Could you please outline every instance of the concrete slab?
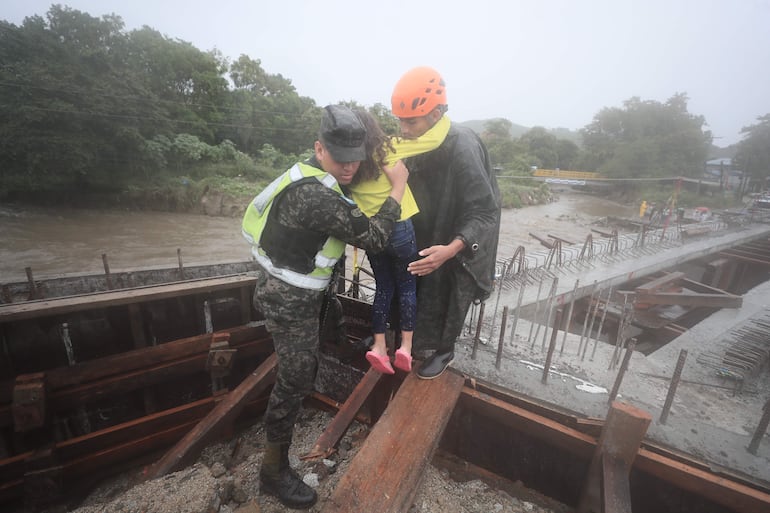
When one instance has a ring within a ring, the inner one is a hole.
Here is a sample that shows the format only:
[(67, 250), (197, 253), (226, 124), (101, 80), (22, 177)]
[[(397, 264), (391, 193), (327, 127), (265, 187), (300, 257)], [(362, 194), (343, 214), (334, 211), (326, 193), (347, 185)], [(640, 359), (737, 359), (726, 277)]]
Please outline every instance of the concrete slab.
[[(762, 407), (770, 396), (770, 373), (766, 367), (746, 382), (743, 392), (736, 393), (733, 380), (722, 377), (713, 369), (698, 363), (698, 357), (702, 352), (723, 350), (725, 333), (749, 319), (770, 309), (770, 283), (764, 283), (746, 293), (741, 308), (721, 309), (647, 357), (636, 351), (631, 357), (617, 399), (649, 412), (653, 419), (647, 434), (647, 441), (669, 447), (728, 474), (735, 474), (770, 488), (770, 433), (766, 434), (754, 456), (746, 449), (762, 416)], [(591, 341), (587, 352), (578, 354), (581, 336), (559, 332), (547, 384), (542, 383), (543, 367), (546, 361), (548, 341), (541, 330), (536, 339), (529, 337), (537, 330), (527, 320), (519, 319), (515, 336), (505, 335), (500, 370), (495, 367), (500, 329), (490, 330), (493, 315), (499, 326), (503, 306), (515, 307), (519, 289), (513, 288), (501, 292), (499, 302), (495, 294), (487, 301), (485, 318), (488, 324), (482, 329), (482, 338), (493, 338), (478, 347), (476, 360), (471, 359), (474, 329), (465, 331), (456, 346), (454, 367), (469, 375), (530, 396), (587, 417), (604, 418), (609, 410), (608, 399), (621, 365), (611, 366), (616, 348), (605, 343)], [(580, 279), (582, 295), (587, 295), (594, 280), (605, 288), (679, 264), (770, 233), (770, 227), (762, 225), (735, 232), (725, 233), (648, 253), (604, 263), (572, 274), (569, 269), (559, 274), (559, 294), (568, 299), (576, 279)], [(666, 423), (660, 424), (660, 418), (676, 363), (682, 348), (689, 353)], [(526, 286), (525, 301), (535, 302), (537, 283)], [(542, 300), (552, 282), (548, 279), (540, 292)], [(494, 314), (496, 301), (500, 312)]]

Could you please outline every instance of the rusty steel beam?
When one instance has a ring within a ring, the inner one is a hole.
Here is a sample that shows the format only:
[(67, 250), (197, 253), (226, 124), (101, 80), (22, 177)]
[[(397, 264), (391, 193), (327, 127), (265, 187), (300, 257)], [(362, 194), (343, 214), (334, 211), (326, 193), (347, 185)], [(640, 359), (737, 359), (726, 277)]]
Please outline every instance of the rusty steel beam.
[(612, 403), (594, 453), (577, 510), (580, 513), (587, 513), (591, 511), (616, 512), (631, 512), (629, 475), (635, 458), (652, 419), (649, 413), (627, 404), (616, 402)]
[(546, 239), (531, 232), (530, 231), (529, 235), (537, 240), (545, 247), (549, 249), (553, 249), (555, 242), (553, 241), (549, 241)]
[[(205, 354), (209, 349), (213, 338), (217, 336), (228, 335), (231, 344), (235, 346), (270, 336), (263, 324), (251, 326), (241, 326), (206, 334), (171, 341), (157, 345), (124, 352), (89, 361), (79, 363), (74, 366), (62, 367), (45, 371), (47, 383), (51, 391), (100, 379), (113, 375), (135, 371), (150, 365), (177, 360), (198, 354)], [(9, 402), (13, 379), (0, 384), (0, 403)]]
[(729, 252), (745, 256), (751, 258), (756, 258), (761, 260), (764, 258), (768, 257), (768, 252), (761, 250), (757, 251), (752, 248), (745, 246), (739, 246), (731, 248), (724, 250)]
[(636, 287), (637, 294), (649, 294), (678, 283), (682, 279), (685, 277), (685, 273), (676, 271), (678, 272), (669, 273)]
[(770, 260), (765, 260), (754, 258), (746, 255), (741, 252), (733, 250), (724, 250), (720, 252), (720, 255), (728, 257), (737, 260), (749, 263), (757, 264), (765, 266), (770, 266)]
[(632, 507), (629, 482), (628, 481), (628, 470), (624, 461), (606, 455), (602, 457), (602, 474), (601, 487), (603, 512), (612, 513), (632, 513)]
[(418, 379), (415, 373), (410, 373), (352, 461), (322, 511), (326, 513), (359, 512), (400, 513), (408, 510), (411, 506), (423, 474), (455, 407), (456, 402), (463, 388), (464, 378), (449, 370), (434, 380), (426, 381)]
[(317, 440), (312, 449), (301, 459), (309, 459), (321, 457), (327, 457), (333, 453), (334, 449), (354, 419), (357, 413), (381, 378), (382, 373), (370, 368), (344, 403), (337, 414)]
[[(214, 408), (218, 398), (211, 397), (173, 408), (55, 444), (51, 450), (53, 460), (52, 467), (59, 468), (64, 479), (64, 487), (79, 484), (90, 476), (102, 477), (120, 472), (130, 464), (140, 461), (148, 455), (175, 443)], [(26, 484), (27, 461), (34, 457), (34, 450), (0, 460), (0, 504), (20, 499), (27, 493)], [(251, 401), (246, 407), (250, 415), (255, 416), (264, 411), (267, 404), (267, 396), (263, 395)]]
[(145, 473), (148, 479), (159, 477), (179, 469), (192, 458), (197, 457), (206, 444), (224, 429), (230, 426), (244, 408), (247, 402), (269, 386), (275, 381), (277, 362), (277, 356), (274, 352), (251, 374), (236, 388), (224, 396), (217, 406), (156, 463)]
[[(682, 460), (681, 455), (667, 454), (665, 449), (657, 447), (653, 450), (648, 449), (646, 443), (638, 451), (634, 459), (633, 468), (652, 475), (677, 487), (705, 498), (726, 508), (744, 513), (765, 513), (770, 510), (770, 492), (758, 489), (719, 473), (715, 473), (706, 465)], [(479, 413), (513, 430), (529, 435), (581, 458), (590, 459), (597, 444), (596, 438), (558, 422), (472, 389), (466, 386), (461, 395), (463, 406), (467, 411)], [(597, 425), (597, 421), (592, 421), (592, 425)]]
[(19, 303), (0, 305), (0, 323), (65, 314), (82, 311), (178, 297), (188, 295), (200, 294), (255, 285), (256, 280), (253, 276), (237, 275), (228, 277), (209, 278), (185, 282), (151, 286), (133, 289), (111, 291)]
[(722, 289), (700, 282), (686, 278), (681, 281), (689, 289), (699, 293), (725, 294), (729, 294), (728, 292)]
[(741, 308), (743, 299), (742, 296), (737, 296), (730, 294), (698, 294), (686, 292), (680, 293), (653, 292), (651, 293), (637, 294), (637, 300), (642, 303), (654, 305), (673, 305), (699, 307), (720, 308)]
[[(132, 351), (79, 364), (75, 366), (54, 369), (44, 374), (44, 381), (47, 389), (44, 407), (49, 413), (85, 405), (89, 401), (132, 391), (202, 371), (208, 358), (208, 348), (212, 335), (208, 334)], [(231, 341), (241, 359), (269, 353), (272, 349), (271, 340), (262, 326), (254, 328), (231, 330)], [(0, 398), (0, 427), (13, 424), (13, 411), (18, 401), (14, 401), (13, 393), (14, 387), (7, 384), (0, 388), (3, 392)], [(250, 339), (256, 335), (262, 335), (258, 340)], [(228, 332), (217, 332), (221, 335)]]

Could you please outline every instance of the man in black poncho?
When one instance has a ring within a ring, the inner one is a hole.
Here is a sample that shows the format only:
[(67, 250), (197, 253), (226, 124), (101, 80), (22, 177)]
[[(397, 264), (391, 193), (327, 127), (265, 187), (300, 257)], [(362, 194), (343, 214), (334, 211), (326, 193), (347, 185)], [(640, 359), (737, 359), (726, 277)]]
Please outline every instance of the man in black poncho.
[[(461, 331), (469, 308), (473, 301), (486, 299), (490, 295), (494, 276), (500, 223), (500, 194), (485, 146), (473, 130), (452, 124), (446, 138), (438, 149), (406, 160), (410, 173), (409, 183), (420, 210), (413, 220), (420, 259), (410, 264), (409, 271), (418, 276), (418, 298), (414, 345), (417, 350), (434, 349), (435, 353), (424, 361), (417, 373), (420, 378), (433, 379), (441, 375), (454, 358), (454, 344)], [(430, 67), (417, 67), (404, 74), (395, 86), (392, 97), (392, 113), (399, 118), (402, 137), (418, 138), (446, 115), (447, 101), (445, 84), (439, 73)]]

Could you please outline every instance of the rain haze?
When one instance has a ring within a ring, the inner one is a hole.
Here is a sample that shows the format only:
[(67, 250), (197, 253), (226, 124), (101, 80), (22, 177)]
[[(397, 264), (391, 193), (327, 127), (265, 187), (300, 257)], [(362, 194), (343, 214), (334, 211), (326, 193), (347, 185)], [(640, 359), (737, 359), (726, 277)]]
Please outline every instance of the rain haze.
[[(678, 92), (688, 94), (688, 112), (704, 117), (717, 146), (725, 147), (741, 140), (741, 128), (755, 124), (758, 117), (770, 113), (770, 0), (598, 0), (581, 2), (565, 0), (421, 2), (394, 0), (389, 2), (285, 0), (278, 2), (231, 0), (200, 2), (188, 0), (70, 0), (61, 4), (96, 17), (114, 13), (122, 18), (128, 31), (147, 25), (169, 38), (186, 41), (203, 51), (216, 49), (232, 61), (244, 54), (259, 60), (266, 72), (289, 78), (299, 94), (313, 99), (320, 106), (350, 99), (367, 106), (379, 103), (388, 106), (393, 85), (404, 71), (416, 65), (430, 65), (441, 72), (447, 83), (450, 115), (456, 122), (504, 118), (518, 125), (577, 130), (589, 124), (603, 107), (620, 107), (631, 97), (664, 102)], [(34, 0), (6, 0), (0, 7), (0, 18), (19, 26), (27, 16), (45, 15), (53, 2)]]

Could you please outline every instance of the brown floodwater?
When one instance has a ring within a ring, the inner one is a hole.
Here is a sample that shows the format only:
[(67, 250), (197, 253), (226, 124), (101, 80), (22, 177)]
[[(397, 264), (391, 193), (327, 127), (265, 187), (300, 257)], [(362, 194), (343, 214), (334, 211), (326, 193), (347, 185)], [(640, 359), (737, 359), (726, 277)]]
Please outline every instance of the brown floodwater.
[[(32, 207), (0, 204), (0, 283), (26, 280), (25, 268), (30, 267), (36, 279), (63, 274), (103, 273), (102, 254), (106, 254), (111, 272), (150, 267), (173, 267), (179, 264), (176, 250), (180, 250), (184, 266), (221, 262), (242, 261), (250, 258), (249, 247), (240, 234), (240, 219), (188, 214)], [(499, 252), (499, 259), (510, 257), (519, 245), (530, 251), (543, 248), (531, 234), (543, 237), (553, 235), (581, 245), (591, 230), (591, 223), (605, 216), (632, 217), (638, 214), (638, 206), (622, 205), (599, 197), (570, 192), (561, 194), (557, 201), (547, 204), (503, 211)]]

